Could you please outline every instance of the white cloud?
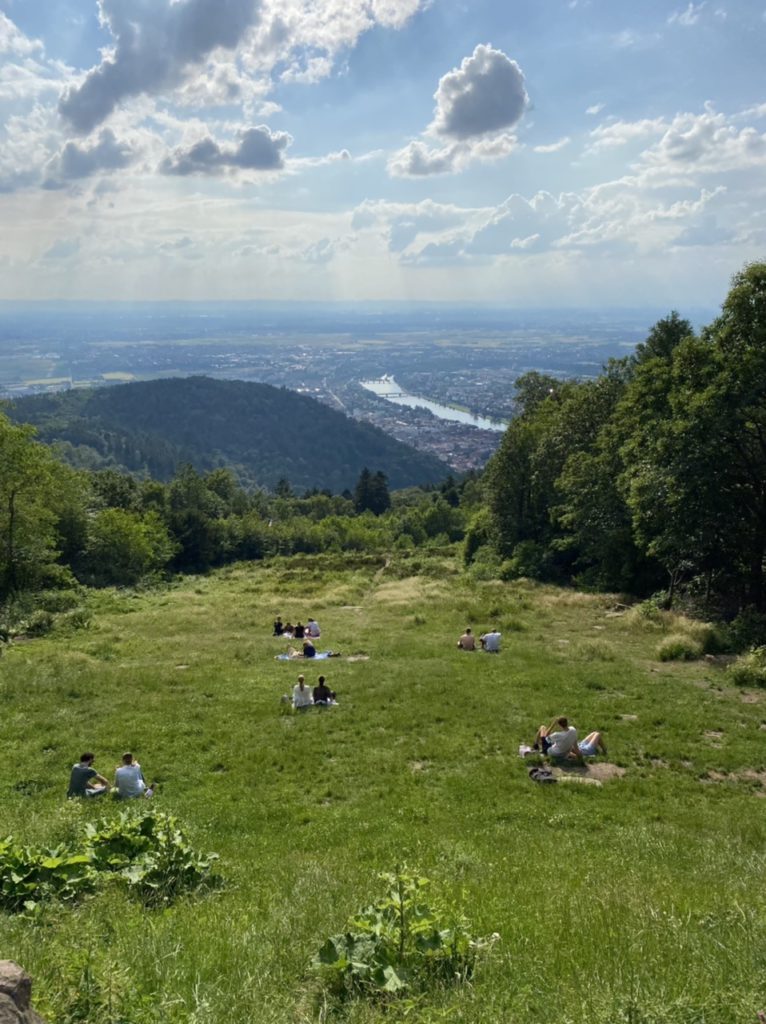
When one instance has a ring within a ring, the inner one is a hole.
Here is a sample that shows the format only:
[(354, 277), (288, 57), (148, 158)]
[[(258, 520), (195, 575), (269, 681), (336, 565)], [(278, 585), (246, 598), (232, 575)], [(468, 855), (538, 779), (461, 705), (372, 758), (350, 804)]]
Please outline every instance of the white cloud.
[(553, 143), (534, 146), (532, 152), (544, 154), (559, 152), (572, 142), (570, 136), (566, 136)]
[(441, 78), (434, 96), (436, 103), (434, 118), (423, 134), (442, 141), (442, 145), (432, 146), (421, 140), (414, 140), (389, 158), (388, 173), (395, 177), (419, 177), (462, 171), (472, 163), (497, 160), (506, 157), (517, 145), (516, 137), (505, 129), (515, 125), (521, 118), (528, 104), (523, 74), (517, 63), (501, 51), (480, 43), (471, 56), (463, 59), (460, 66)]
[(511, 127), (519, 121), (525, 111), (528, 101), (523, 74), (517, 62), (499, 50), (481, 44), (476, 46), (472, 55), (463, 59), (460, 68), (454, 69), (441, 78), (435, 95), (436, 105), (435, 116), (431, 128), (434, 133), (455, 140), (462, 141)]
[(650, 136), (661, 134), (667, 123), (661, 118), (643, 119), (633, 122), (619, 121), (608, 121), (594, 129), (588, 135), (593, 141), (590, 145), (588, 151), (593, 152), (625, 146), (637, 140), (642, 140)]
[(600, 102), (587, 107), (585, 113), (589, 115), (595, 116), (599, 114), (605, 107), (605, 103)]
[(42, 43), (38, 40), (33, 40), (24, 35), (12, 21), (4, 13), (0, 12), (0, 54), (5, 54), (15, 57), (26, 57), (43, 52)]
[(670, 15), (667, 20), (668, 25), (677, 24), (686, 27), (690, 27), (697, 24), (700, 18), (702, 12), (707, 5), (705, 0), (698, 4), (694, 4), (691, 0), (684, 10), (675, 12)]

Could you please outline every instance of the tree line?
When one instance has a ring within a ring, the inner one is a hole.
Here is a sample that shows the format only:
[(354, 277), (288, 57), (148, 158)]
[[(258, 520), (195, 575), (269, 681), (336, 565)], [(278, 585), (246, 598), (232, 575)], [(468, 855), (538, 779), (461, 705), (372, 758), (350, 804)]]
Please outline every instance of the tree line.
[(698, 334), (675, 312), (658, 322), (632, 356), (610, 362), (596, 380), (564, 381), (532, 372), (516, 381), (519, 412), (485, 471), (486, 508), (469, 527), (466, 550), (469, 562), (487, 545), (503, 560), (504, 576), (523, 575), (642, 595), (662, 590), (670, 606), (680, 590), (729, 615), (746, 606), (765, 612), (764, 559), (766, 544), (766, 263), (754, 263), (735, 276), (719, 317)]
[(20, 593), (61, 588), (77, 582), (89, 585), (131, 585), (172, 573), (201, 572), (235, 561), (326, 551), (382, 552), (463, 542), (464, 559), (471, 572), (510, 579), (521, 576), (643, 596), (661, 592), (667, 605), (683, 595), (728, 618), (747, 608), (766, 613), (766, 264), (751, 264), (736, 275), (719, 317), (698, 333), (676, 311), (658, 322), (631, 356), (610, 362), (595, 380), (562, 380), (533, 371), (516, 380), (517, 413), (483, 475), (390, 492), (385, 473), (363, 468), (353, 489), (337, 494), (313, 487), (298, 494), (284, 477), (272, 491), (245, 489), (231, 468), (202, 471), (184, 464), (169, 481), (138, 477), (115, 469), (76, 469), (56, 458), (56, 449), (36, 441), (34, 428), (0, 416), (0, 605)]

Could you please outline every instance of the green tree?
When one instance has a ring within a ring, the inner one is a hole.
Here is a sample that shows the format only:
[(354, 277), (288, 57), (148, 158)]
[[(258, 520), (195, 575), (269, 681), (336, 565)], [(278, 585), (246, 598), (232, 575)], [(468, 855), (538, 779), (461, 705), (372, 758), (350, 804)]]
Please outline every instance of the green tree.
[(85, 563), (90, 580), (98, 585), (133, 585), (146, 577), (166, 569), (176, 549), (165, 525), (156, 512), (150, 511), (142, 515), (120, 508), (108, 508), (97, 513), (90, 524), (85, 555)]
[(57, 465), (48, 449), (34, 440), (35, 430), (30, 426), (15, 426), (4, 416), (0, 415), (0, 600), (19, 590), (33, 588), (39, 584), (47, 568), (55, 561), (57, 553), (57, 519), (55, 486)]

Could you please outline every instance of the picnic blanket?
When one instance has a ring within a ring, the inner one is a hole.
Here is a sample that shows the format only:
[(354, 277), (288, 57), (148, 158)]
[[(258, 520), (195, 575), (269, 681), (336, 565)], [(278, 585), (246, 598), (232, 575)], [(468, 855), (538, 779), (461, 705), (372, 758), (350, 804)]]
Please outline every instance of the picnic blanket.
[(275, 656), (275, 660), (292, 661), (296, 661), (298, 660), (308, 662), (316, 661), (338, 656), (335, 652), (327, 651), (317, 652), (314, 657), (306, 658), (299, 654), (297, 655), (291, 655), (287, 653), (280, 654)]

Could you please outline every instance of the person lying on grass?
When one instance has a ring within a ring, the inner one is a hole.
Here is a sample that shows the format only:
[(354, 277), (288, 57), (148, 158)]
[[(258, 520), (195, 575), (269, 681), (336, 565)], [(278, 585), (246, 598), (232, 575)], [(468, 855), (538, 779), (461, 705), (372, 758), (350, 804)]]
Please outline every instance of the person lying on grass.
[(556, 717), (549, 726), (541, 725), (536, 735), (532, 750), (541, 750), (544, 755), (561, 760), (572, 757), (581, 763), (583, 759), (579, 751), (577, 731), (574, 726), (569, 725), (567, 717)]
[(318, 676), (318, 684), (313, 690), (313, 701), (314, 705), (327, 706), (336, 703), (336, 693), (328, 688), (324, 675)]
[(110, 784), (106, 778), (98, 773), (93, 766), (95, 759), (95, 754), (91, 752), (86, 752), (81, 755), (79, 763), (74, 765), (71, 770), (69, 788), (67, 794), (67, 798), (80, 797), (100, 797), (110, 790)]
[(603, 741), (602, 734), (596, 730), (586, 735), (585, 739), (578, 743), (579, 754), (584, 757), (595, 757), (600, 753), (607, 756), (607, 749)]

